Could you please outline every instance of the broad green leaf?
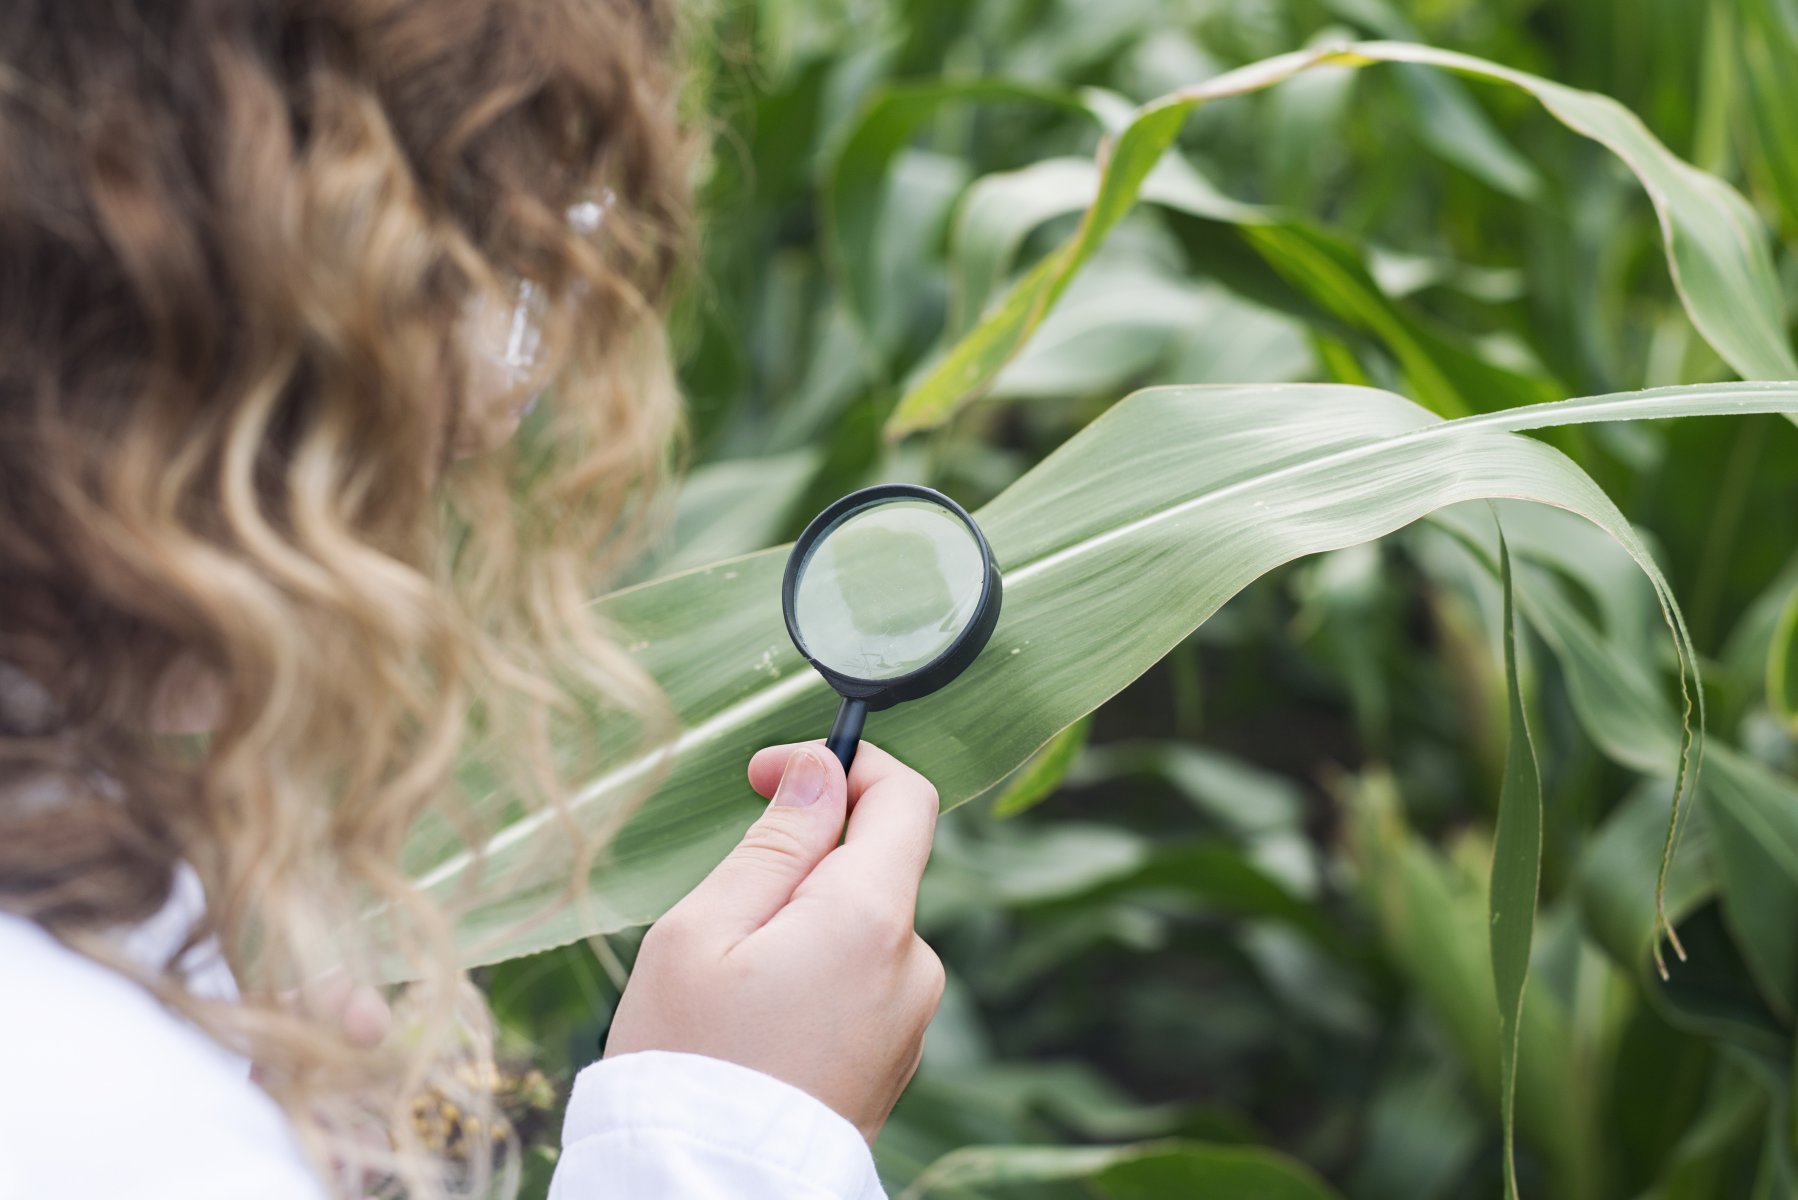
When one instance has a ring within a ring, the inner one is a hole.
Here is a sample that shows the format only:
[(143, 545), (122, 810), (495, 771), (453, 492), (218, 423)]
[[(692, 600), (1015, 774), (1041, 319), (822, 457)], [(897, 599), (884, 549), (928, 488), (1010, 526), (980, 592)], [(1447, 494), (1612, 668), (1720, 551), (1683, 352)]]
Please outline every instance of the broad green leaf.
[(953, 224), (950, 246), (952, 265), (948, 331), (957, 338), (978, 320), (990, 296), (999, 289), (1029, 233), (1048, 220), (1085, 209), (1096, 191), (1099, 171), (1089, 158), (1059, 157), (1042, 160), (1015, 171), (994, 173), (978, 179), (964, 194)]
[(1062, 1181), (1083, 1181), (1100, 1196), (1118, 1200), (1165, 1200), (1174, 1196), (1254, 1198), (1258, 1200), (1334, 1200), (1338, 1195), (1302, 1164), (1271, 1151), (1257, 1148), (1172, 1141), (1101, 1147), (979, 1146), (956, 1150), (929, 1167), (899, 1200), (927, 1200), (934, 1196), (953, 1196), (956, 1188), (1033, 1185)]
[[(950, 808), (994, 785), (1058, 732), (1128, 685), (1247, 584), (1293, 558), (1374, 539), (1450, 504), (1496, 497), (1530, 499), (1575, 511), (1614, 537), (1649, 576), (1689, 664), (1690, 646), (1660, 570), (1620, 512), (1568, 458), (1518, 431), (1575, 423), (1798, 409), (1798, 384), (1739, 383), (1596, 397), (1444, 421), (1399, 396), (1367, 389), (1304, 385), (1151, 389), (1117, 404), (978, 513), (1005, 576), (1005, 611), (987, 649), (962, 677), (933, 697), (875, 715), (867, 736), (927, 771)], [(670, 699), (679, 732), (633, 749), (630, 729), (603, 720), (594, 734), (609, 769), (572, 797), (567, 818), (590, 830), (623, 824), (573, 905), (564, 904), (570, 841), (554, 813), (514, 817), (485, 846), (481, 870), (468, 853), (416, 865), (420, 883), (469, 907), (462, 924), (467, 962), (489, 961), (653, 919), (718, 861), (758, 810), (740, 775), (753, 748), (824, 733), (834, 698), (787, 642), (778, 601), (784, 552), (774, 549), (614, 593), (601, 608)], [(497, 821), (508, 812), (504, 795), (483, 802)]]
[(1510, 554), (1501, 532), (1499, 542), (1500, 574), (1504, 597), (1503, 640), (1509, 716), (1509, 738), (1493, 847), (1490, 892), (1490, 950), (1500, 1018), (1500, 1099), (1505, 1141), (1504, 1171), (1507, 1194), (1514, 1200), (1518, 1196), (1514, 1155), (1515, 1089), (1523, 1000), (1527, 983), (1542, 849), (1542, 787), (1524, 708), (1516, 649), (1513, 585)]
[(1786, 378), (1798, 374), (1798, 364), (1787, 341), (1785, 308), (1759, 218), (1737, 191), (1674, 156), (1628, 110), (1610, 98), (1572, 88), (1470, 56), (1407, 43), (1369, 42), (1273, 57), (1145, 104), (1125, 130), (1102, 148), (1100, 188), (1078, 231), (1015, 283), (1006, 297), (906, 394), (888, 422), (888, 434), (896, 436), (937, 425), (989, 385), (1003, 364), (1016, 354), (1097, 247), (1135, 201), (1141, 187), (1193, 109), (1212, 100), (1265, 88), (1320, 65), (1363, 65), (1388, 61), (1438, 67), (1523, 89), (1571, 129), (1604, 145), (1629, 167), (1648, 193), (1660, 222), (1672, 277), (1694, 326), (1743, 378)]
[(1033, 807), (1053, 793), (1066, 775), (1075, 758), (1085, 746), (1090, 729), (1090, 718), (1082, 718), (1057, 734), (1028, 760), (998, 794), (993, 804), (994, 815), (1001, 817), (1012, 817)]

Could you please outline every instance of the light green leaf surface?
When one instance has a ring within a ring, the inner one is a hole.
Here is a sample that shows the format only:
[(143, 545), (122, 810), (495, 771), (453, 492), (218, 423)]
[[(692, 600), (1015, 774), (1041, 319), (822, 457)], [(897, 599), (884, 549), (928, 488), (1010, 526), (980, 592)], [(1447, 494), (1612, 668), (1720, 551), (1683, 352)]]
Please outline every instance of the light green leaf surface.
[[(1445, 422), (1401, 397), (1368, 389), (1303, 385), (1149, 389), (1116, 405), (977, 514), (1005, 573), (1004, 612), (987, 650), (961, 678), (934, 696), (873, 716), (867, 737), (926, 769), (950, 808), (994, 785), (1057, 733), (1132, 682), (1239, 590), (1284, 561), (1380, 537), (1448, 504), (1497, 497), (1530, 499), (1575, 511), (1607, 531), (1643, 567), (1677, 625), (1665, 581), (1630, 525), (1591, 480), (1559, 452), (1516, 431), (1595, 421), (1798, 410), (1798, 384), (1729, 384), (1573, 400)], [(679, 723), (678, 736), (634, 750), (615, 722), (602, 722), (594, 733), (611, 768), (572, 798), (572, 817), (587, 829), (606, 828), (639, 802), (573, 904), (563, 903), (570, 858), (568, 830), (544, 813), (513, 820), (487, 846), (483, 871), (465, 854), (418, 866), (420, 883), (470, 906), (462, 925), (466, 962), (487, 962), (653, 919), (717, 862), (760, 808), (741, 779), (746, 759), (760, 745), (824, 734), (835, 699), (787, 643), (778, 603), (784, 552), (774, 549), (615, 593), (601, 606), (669, 696)], [(487, 799), (488, 811), (505, 813), (505, 796)]]
[(1255, 1148), (1172, 1141), (1120, 1146), (1080, 1147), (1028, 1146), (976, 1146), (956, 1150), (930, 1166), (899, 1200), (917, 1200), (956, 1195), (955, 1189), (982, 1186), (1018, 1187), (1064, 1181), (1083, 1181), (1100, 1196), (1116, 1200), (1164, 1200), (1176, 1196), (1254, 1198), (1258, 1200), (1333, 1200), (1338, 1194), (1302, 1164), (1271, 1151)]
[(1077, 273), (1136, 200), (1143, 185), (1194, 109), (1213, 100), (1259, 90), (1319, 66), (1394, 62), (1436, 67), (1523, 89), (1571, 129), (1606, 146), (1637, 176), (1655, 206), (1674, 283), (1696, 328), (1743, 378), (1788, 378), (1798, 374), (1798, 363), (1787, 340), (1785, 307), (1760, 220), (1738, 191), (1671, 154), (1634, 115), (1615, 101), (1463, 54), (1402, 42), (1367, 42), (1278, 56), (1170, 94), (1143, 106), (1130, 124), (1101, 150), (1099, 189), (1078, 230), (1015, 283), (1007, 295), (906, 394), (888, 422), (888, 435), (897, 436), (938, 425), (989, 385), (1002, 366), (1019, 352)]

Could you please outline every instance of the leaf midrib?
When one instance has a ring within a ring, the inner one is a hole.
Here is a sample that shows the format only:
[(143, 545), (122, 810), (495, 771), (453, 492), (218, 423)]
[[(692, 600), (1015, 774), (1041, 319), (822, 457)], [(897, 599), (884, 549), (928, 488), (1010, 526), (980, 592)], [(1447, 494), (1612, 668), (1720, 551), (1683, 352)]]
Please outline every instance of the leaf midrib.
[[(1692, 399), (1694, 388), (1676, 386), (1665, 389), (1567, 400), (1437, 422), (1414, 430), (1346, 448), (1255, 475), (1197, 495), (1027, 561), (1005, 572), (1008, 581), (1021, 581), (1060, 564), (1064, 560), (1208, 504), (1289, 477), (1367, 457), (1410, 444), (1469, 430), (1480, 431), (1488, 427), (1500, 432), (1516, 432), (1558, 424), (1552, 420), (1535, 419), (1544, 413), (1572, 408), (1585, 419), (1559, 424), (1596, 423), (1610, 418), (1603, 414), (1648, 405), (1672, 392)], [(1794, 384), (1784, 383), (1775, 386), (1725, 385), (1697, 393), (1703, 398), (1791, 393)], [(1166, 391), (1241, 390), (1241, 385), (1225, 384), (1143, 389), (1147, 393)], [(1394, 394), (1376, 388), (1364, 391), (1386, 398)], [(1671, 419), (1677, 414), (1651, 415), (1635, 419)]]

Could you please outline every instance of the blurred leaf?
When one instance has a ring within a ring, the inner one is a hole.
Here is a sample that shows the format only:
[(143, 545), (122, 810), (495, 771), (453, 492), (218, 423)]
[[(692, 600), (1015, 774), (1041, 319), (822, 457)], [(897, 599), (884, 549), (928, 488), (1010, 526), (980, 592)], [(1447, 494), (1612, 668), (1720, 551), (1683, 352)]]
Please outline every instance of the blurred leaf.
[(1091, 894), (1094, 889), (1134, 874), (1150, 859), (1152, 844), (1140, 835), (1113, 826), (1086, 822), (1065, 821), (1017, 831), (1010, 837), (964, 842), (948, 838), (940, 851), (943, 869), (959, 866), (968, 880), (963, 890), (972, 892), (978, 905), (986, 909), (1048, 903)]
[(1357, 252), (1344, 240), (1303, 222), (1244, 224), (1243, 235), (1278, 272), (1345, 325), (1374, 335), (1394, 354), (1418, 400), (1433, 411), (1446, 416), (1538, 403), (1551, 397), (1544, 382), (1494, 364), (1452, 342), (1384, 293)]
[[(1707, 813), (1724, 915), (1763, 996), (1774, 1011), (1789, 1021), (1798, 1009), (1798, 924), (1792, 919), (1798, 912), (1798, 879), (1741, 815), (1798, 807), (1798, 788), (1783, 785), (1762, 770), (1752, 769), (1753, 780), (1744, 780), (1731, 752), (1714, 745), (1709, 748), (1703, 792), (1711, 801)], [(1757, 782), (1764, 798), (1759, 805), (1737, 795), (1744, 787), (1755, 789)]]
[[(1710, 841), (1724, 911), (1760, 991), (1774, 1011), (1790, 1018), (1798, 999), (1798, 930), (1789, 915), (1798, 911), (1798, 787), (1712, 737), (1705, 744), (1706, 771), (1698, 786), (1708, 803)], [(1665, 708), (1661, 691), (1630, 649), (1600, 635), (1544, 580), (1524, 592), (1524, 606), (1566, 668), (1575, 705), (1593, 738), (1615, 759), (1650, 773), (1672, 772), (1677, 760), (1676, 720)], [(1633, 737), (1624, 729), (1627, 719), (1636, 720)]]
[(1781, 611), (1768, 651), (1766, 674), (1766, 687), (1768, 703), (1798, 733), (1798, 586), (1794, 586)]
[(1025, 351), (1003, 369), (991, 388), (993, 396), (1078, 397), (1122, 390), (1167, 358), (1178, 336), (1186, 329), (1202, 328), (1216, 308), (1237, 302), (1234, 297), (1137, 268), (1114, 268), (1089, 272), (1072, 285), (1067, 302), (1050, 315)]
[[(1466, 1067), (1494, 1106), (1502, 1106), (1501, 1041), (1490, 953), (1488, 880), (1464, 874), (1415, 837), (1406, 826), (1390, 777), (1375, 774), (1352, 785), (1353, 843), (1361, 886), (1377, 918), (1388, 953), (1450, 1033)], [(1574, 1054), (1566, 1010), (1546, 989), (1525, 992), (1519, 1017), (1515, 1115), (1526, 1139), (1554, 1160), (1562, 1186), (1555, 1194), (1578, 1194), (1568, 1182), (1585, 1177), (1591, 1168), (1582, 1138), (1589, 1119), (1575, 1109), (1580, 1096), (1566, 1085), (1564, 1074)]]
[(787, 529), (796, 504), (821, 461), (816, 451), (801, 450), (777, 456), (709, 463), (690, 472), (683, 480), (676, 499), (673, 524), (662, 545), (638, 572), (639, 579), (662, 576), (762, 549), (777, 541)]
[(1367, 1147), (1350, 1187), (1351, 1194), (1370, 1197), (1403, 1195), (1411, 1200), (1438, 1200), (1453, 1195), (1456, 1182), (1483, 1142), (1486, 1130), (1468, 1097), (1466, 1083), (1450, 1056), (1444, 1053), (1423, 1071), (1391, 1081), (1382, 1081), (1370, 1098), (1366, 1135)]
[(1020, 350), (1069, 283), (1135, 201), (1142, 184), (1177, 135), (1188, 114), (1210, 100), (1259, 90), (1319, 65), (1362, 65), (1382, 61), (1431, 65), (1513, 85), (1529, 92), (1569, 128), (1604, 144), (1632, 170), (1649, 193), (1661, 222), (1675, 284), (1697, 329), (1744, 378), (1786, 378), (1798, 374), (1798, 364), (1786, 339), (1785, 309), (1759, 219), (1737, 191), (1672, 155), (1627, 109), (1608, 97), (1581, 91), (1465, 55), (1404, 43), (1358, 43), (1339, 49), (1293, 53), (1263, 61), (1169, 95), (1142, 107), (1130, 125), (1103, 148), (1100, 189), (1076, 233), (1015, 283), (1008, 295), (906, 394), (888, 422), (889, 435), (898, 436), (940, 424), (968, 399), (986, 389), (1001, 367)]
[(1132, 774), (1152, 774), (1175, 788), (1198, 808), (1222, 823), (1231, 832), (1243, 838), (1298, 830), (1304, 817), (1305, 798), (1301, 789), (1289, 779), (1202, 746), (1176, 742), (1125, 742), (1110, 742), (1087, 752), (1072, 777), (1079, 786), (1090, 786)]
[(1338, 1195), (1303, 1165), (1271, 1151), (1252, 1148), (1211, 1146), (1187, 1142), (1157, 1142), (1113, 1147), (974, 1146), (955, 1151), (931, 1166), (898, 1200), (923, 1200), (963, 1186), (1039, 1184), (1058, 1181), (1082, 1181), (1110, 1200), (1165, 1199), (1175, 1196), (1253, 1197), (1257, 1200), (1331, 1200)]
[[(1454, 163), (1501, 192), (1520, 200), (1533, 200), (1542, 190), (1541, 180), (1529, 161), (1503, 138), (1457, 78), (1407, 66), (1398, 68), (1398, 77), (1410, 100), (1403, 111), (1416, 126), (1420, 140), (1443, 160)], [(1355, 23), (1380, 38), (1409, 42), (1425, 41), (1404, 14), (1384, 0), (1324, 0), (1327, 7), (1341, 18)]]
[[(1053, 158), (1016, 171), (985, 176), (968, 189), (957, 219), (952, 244), (952, 316), (949, 333), (959, 338), (981, 315), (1009, 272), (1017, 254), (1031, 232), (1054, 217), (1083, 212), (1091, 205), (1103, 182), (1100, 165), (1087, 158)], [(1183, 157), (1169, 154), (1156, 163), (1142, 182), (1141, 199), (1197, 217), (1230, 224), (1267, 219), (1265, 211), (1223, 195)]]
[(1246, 848), (1244, 858), (1257, 874), (1272, 878), (1295, 896), (1312, 896), (1318, 888), (1318, 868), (1303, 826), (1307, 803), (1303, 791), (1287, 778), (1201, 746), (1175, 742), (1113, 742), (1086, 752), (1071, 771), (1069, 783), (1082, 788), (1117, 786), (1144, 775), (1159, 779), (1174, 789)]
[[(1241, 227), (1246, 239), (1278, 273), (1337, 321), (1377, 336), (1398, 359), (1419, 400), (1443, 416), (1537, 402), (1550, 398), (1542, 382), (1493, 364), (1456, 344), (1383, 290), (1358, 248), (1302, 219), (1225, 198), (1179, 154), (1165, 154), (1143, 180), (1139, 199), (1192, 216)], [(1183, 324), (1202, 328), (1209, 320), (1190, 311), (1196, 292), (1191, 286), (1158, 280), (1144, 286), (1095, 289), (1080, 316), (1066, 316), (1089, 295), (1085, 285), (1097, 269), (1076, 276), (1017, 358), (1000, 371), (989, 390), (993, 396), (1082, 394), (1093, 389), (1094, 379), (1123, 378), (1147, 365), (1158, 345), (1156, 330)], [(1086, 160), (1055, 160), (976, 183), (963, 207), (954, 256), (957, 268), (950, 333), (958, 337), (979, 312), (1030, 229), (1051, 216), (1080, 211), (1091, 203), (1102, 179), (1098, 166)], [(1177, 382), (1245, 382), (1282, 378), (1251, 360), (1233, 373), (1209, 370), (1169, 376)], [(1072, 347), (1069, 327), (1105, 342)]]
[(1514, 1158), (1515, 1088), (1523, 999), (1527, 983), (1542, 850), (1542, 786), (1523, 703), (1516, 648), (1511, 560), (1502, 532), (1499, 536), (1500, 576), (1504, 596), (1503, 645), (1509, 716), (1509, 737), (1493, 850), (1490, 895), (1490, 954), (1500, 1017), (1500, 1098), (1505, 1137), (1504, 1173), (1507, 1194), (1515, 1200), (1518, 1194)]
[(1459, 82), (1436, 72), (1414, 66), (1399, 66), (1397, 75), (1410, 100), (1404, 110), (1417, 122), (1420, 139), (1435, 154), (1517, 200), (1535, 200), (1543, 190), (1541, 179), (1528, 161), (1502, 137), (1465, 89), (1455, 85)]
[(883, 294), (877, 265), (879, 229), (890, 164), (923, 123), (948, 105), (996, 101), (1048, 106), (1082, 114), (1089, 113), (1077, 95), (1064, 90), (1037, 84), (989, 79), (943, 81), (890, 87), (869, 98), (832, 161), (823, 200), (827, 244), (840, 276), (848, 282), (850, 309), (864, 328), (875, 329), (888, 298)]
[(1740, 55), (1745, 104), (1757, 153), (1750, 160), (1756, 174), (1776, 201), (1788, 237), (1798, 233), (1798, 75), (1792, 67), (1798, 59), (1798, 7), (1789, 0), (1735, 0), (1741, 24), (1733, 47)]
[[(1624, 969), (1637, 976), (1645, 975), (1657, 936), (1654, 885), (1641, 866), (1660, 850), (1670, 813), (1670, 789), (1659, 780), (1638, 786), (1597, 831), (1585, 847), (1578, 867), (1578, 894), (1585, 922), (1595, 941)], [(1677, 857), (1667, 882), (1666, 907), (1669, 918), (1677, 924), (1716, 893), (1709, 852), (1709, 833), (1702, 806), (1686, 825), (1682, 853)]]
[(1050, 796), (1060, 784), (1075, 758), (1086, 744), (1092, 722), (1089, 716), (1080, 719), (1053, 737), (1028, 760), (999, 792), (991, 808), (995, 816), (1011, 817), (1028, 810)]

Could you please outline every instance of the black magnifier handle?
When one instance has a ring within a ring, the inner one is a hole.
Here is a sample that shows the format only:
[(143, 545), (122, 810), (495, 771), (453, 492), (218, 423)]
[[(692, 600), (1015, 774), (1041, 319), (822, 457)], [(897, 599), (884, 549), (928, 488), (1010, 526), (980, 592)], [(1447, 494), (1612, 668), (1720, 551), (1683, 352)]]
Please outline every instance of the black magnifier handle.
[(831, 730), (826, 740), (826, 746), (838, 759), (847, 774), (856, 755), (868, 710), (866, 703), (860, 699), (845, 697), (842, 701)]

